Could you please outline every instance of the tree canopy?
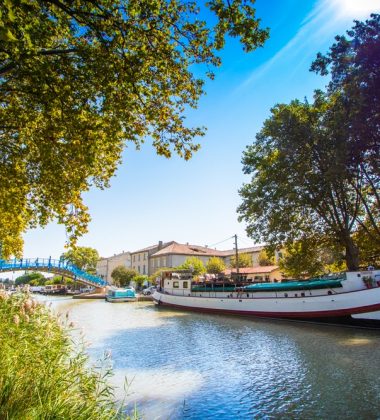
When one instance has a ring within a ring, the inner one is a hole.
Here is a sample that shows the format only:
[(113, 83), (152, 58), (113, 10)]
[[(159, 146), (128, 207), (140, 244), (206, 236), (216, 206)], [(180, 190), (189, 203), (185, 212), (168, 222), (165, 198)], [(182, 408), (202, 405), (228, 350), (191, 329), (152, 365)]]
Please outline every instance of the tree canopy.
[(184, 262), (184, 263), (177, 267), (178, 269), (191, 270), (192, 270), (194, 276), (196, 277), (206, 272), (206, 269), (202, 261), (202, 260), (197, 257), (188, 257)]
[[(250, 254), (244, 253), (239, 253), (238, 256), (238, 260), (237, 258), (239, 268), (247, 267), (251, 267), (252, 265), (252, 258)], [(237, 268), (236, 260), (236, 256), (235, 255), (231, 257), (230, 266), (232, 268)]]
[(73, 249), (71, 249), (63, 254), (64, 259), (70, 262), (75, 265), (79, 268), (90, 273), (94, 274), (96, 271), (96, 266), (99, 259), (99, 254), (97, 250), (93, 248), (89, 247), (82, 247), (80, 246)]
[(15, 283), (17, 285), (24, 285), (29, 284), (33, 282), (33, 285), (45, 284), (46, 278), (41, 273), (37, 272), (29, 272), (31, 273), (26, 273), (16, 278)]
[[(53, 219), (66, 226), (70, 245), (74, 245), (78, 236), (86, 232), (90, 217), (81, 194), (92, 187), (105, 188), (121, 160), (121, 154), (128, 141), (138, 147), (145, 140), (151, 141), (158, 154), (169, 158), (173, 152), (188, 160), (200, 146), (193, 139), (204, 134), (203, 127), (188, 127), (185, 123), (184, 111), (190, 107), (195, 108), (203, 92), (204, 77), (213, 77), (212, 69), (222, 63), (217, 53), (224, 45), (226, 36), (239, 37), (246, 52), (262, 46), (268, 36), (268, 30), (259, 28), (260, 20), (255, 17), (254, 0), (212, 0), (203, 4), (182, 0), (77, 0), (37, 0), (32, 2), (6, 0), (0, 3), (0, 210), (0, 239), (5, 257), (22, 251), (22, 233), (31, 227), (44, 226)], [(200, 65), (196, 77), (193, 72), (194, 65)]]
[[(378, 15), (373, 15), (371, 19), (363, 24), (358, 22), (348, 34), (351, 38), (339, 37), (327, 56), (319, 55), (311, 68), (325, 74), (328, 67), (332, 66), (332, 80), (326, 92), (316, 91), (313, 102), (294, 100), (289, 104), (279, 104), (273, 108), (261, 131), (257, 134), (255, 143), (247, 148), (243, 156), (243, 172), (252, 176), (252, 180), (241, 188), (242, 203), (239, 207), (240, 219), (247, 221), (247, 233), (258, 241), (266, 241), (272, 249), (293, 246), (293, 251), (308, 239), (318, 237), (333, 248), (340, 247), (344, 249), (347, 266), (350, 270), (358, 268), (360, 263), (358, 241), (354, 234), (361, 230), (362, 235), (369, 235), (380, 245), (379, 155), (379, 140), (380, 114), (368, 111), (367, 102), (379, 105), (378, 101), (379, 89), (374, 89), (375, 85), (380, 87), (380, 76), (379, 67), (373, 66), (371, 76), (367, 75), (368, 63), (377, 62), (380, 50), (380, 24)], [(362, 118), (368, 119), (368, 130), (358, 121)], [(373, 57), (373, 51), (377, 51), (377, 57)]]
[(127, 268), (123, 265), (121, 265), (114, 268), (111, 274), (111, 276), (117, 286), (122, 287), (128, 286), (130, 283), (134, 278), (135, 277), (139, 275), (139, 274), (136, 270)]
[(258, 261), (260, 266), (268, 266), (275, 265), (275, 259), (274, 255), (271, 255), (270, 252), (269, 252), (264, 249), (262, 249), (259, 254)]
[(226, 267), (224, 262), (221, 258), (217, 257), (211, 257), (208, 261), (206, 265), (206, 271), (207, 273), (216, 274), (222, 273), (225, 269)]

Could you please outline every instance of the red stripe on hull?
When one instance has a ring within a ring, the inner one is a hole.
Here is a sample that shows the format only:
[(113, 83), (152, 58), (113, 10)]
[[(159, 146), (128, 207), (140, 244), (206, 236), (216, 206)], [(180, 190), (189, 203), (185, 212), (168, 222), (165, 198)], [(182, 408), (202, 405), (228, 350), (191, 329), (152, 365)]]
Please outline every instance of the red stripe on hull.
[(279, 318), (310, 318), (337, 317), (341, 317), (380, 310), (380, 303), (378, 304), (355, 308), (335, 310), (325, 311), (301, 312), (267, 312), (249, 311), (229, 310), (209, 308), (202, 308), (190, 306), (186, 306), (167, 303), (154, 299), (159, 305), (172, 307), (178, 309), (200, 312), (213, 313), (247, 316), (249, 316)]

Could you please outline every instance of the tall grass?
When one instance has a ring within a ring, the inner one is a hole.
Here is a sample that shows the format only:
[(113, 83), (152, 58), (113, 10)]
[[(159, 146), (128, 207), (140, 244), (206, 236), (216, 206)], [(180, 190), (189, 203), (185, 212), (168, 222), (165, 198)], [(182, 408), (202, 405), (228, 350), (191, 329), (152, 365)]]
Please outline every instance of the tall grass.
[(107, 383), (107, 373), (88, 368), (87, 357), (82, 349), (74, 349), (70, 337), (68, 325), (63, 325), (49, 309), (33, 300), (27, 295), (21, 293), (10, 297), (0, 291), (0, 419), (18, 419), (22, 420), (37, 419), (96, 419), (96, 420), (121, 418), (121, 414), (116, 407), (112, 388)]

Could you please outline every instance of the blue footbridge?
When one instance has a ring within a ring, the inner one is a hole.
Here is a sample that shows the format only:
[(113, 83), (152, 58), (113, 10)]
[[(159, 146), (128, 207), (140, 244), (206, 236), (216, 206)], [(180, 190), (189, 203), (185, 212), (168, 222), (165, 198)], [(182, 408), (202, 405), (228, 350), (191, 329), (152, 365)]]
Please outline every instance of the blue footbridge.
[(55, 274), (62, 275), (89, 286), (92, 286), (98, 288), (103, 288), (109, 284), (103, 279), (80, 269), (76, 266), (68, 261), (61, 259), (58, 260), (50, 258), (35, 258), (33, 259), (22, 259), (0, 260), (0, 272), (21, 271), (31, 271), (50, 272)]

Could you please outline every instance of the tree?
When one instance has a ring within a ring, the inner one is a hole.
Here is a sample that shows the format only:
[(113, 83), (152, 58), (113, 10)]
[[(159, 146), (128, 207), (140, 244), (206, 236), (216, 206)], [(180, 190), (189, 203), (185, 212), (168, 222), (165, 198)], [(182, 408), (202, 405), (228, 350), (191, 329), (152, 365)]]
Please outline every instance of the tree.
[(226, 268), (225, 264), (221, 258), (217, 257), (211, 257), (208, 261), (206, 265), (206, 271), (207, 273), (216, 274), (222, 273), (225, 269)]
[(77, 247), (70, 250), (63, 254), (64, 259), (70, 262), (75, 265), (82, 270), (86, 271), (92, 274), (96, 274), (96, 266), (99, 259), (99, 254), (97, 250), (93, 248), (89, 247)]
[[(244, 253), (239, 253), (238, 256), (238, 264), (239, 268), (250, 267), (252, 266), (252, 258), (250, 254)], [(236, 260), (236, 256), (235, 255), (231, 257), (230, 266), (232, 268), (237, 268)]]
[(138, 289), (140, 289), (144, 283), (148, 281), (148, 276), (144, 275), (137, 275), (133, 277), (132, 281), (134, 281)]
[(31, 284), (31, 282), (38, 283), (38, 285), (40, 284), (44, 284), (46, 280), (44, 276), (41, 273), (37, 272), (30, 272), (32, 273), (27, 273), (16, 278), (15, 283), (17, 285), (22, 285)]
[(154, 273), (150, 275), (148, 279), (150, 283), (155, 284), (156, 284), (157, 278), (161, 278), (163, 272), (168, 271), (173, 271), (173, 268), (164, 267), (160, 267), (162, 268), (157, 269)]
[(186, 127), (184, 113), (188, 107), (195, 108), (203, 92), (204, 77), (202, 73), (192, 74), (196, 64), (206, 71), (206, 76), (213, 78), (212, 68), (222, 63), (216, 52), (223, 48), (226, 36), (239, 37), (245, 50), (250, 51), (264, 44), (269, 30), (260, 28), (252, 0), (211, 0), (204, 5), (209, 10), (200, 17), (200, 8), (194, 2), (177, 0), (167, 1), (111, 0), (45, 0), (29, 2), (7, 0), (0, 4), (0, 212), (0, 239), (5, 257), (22, 250), (22, 233), (38, 224), (43, 226), (55, 218), (67, 228), (69, 244), (75, 245), (77, 237), (86, 232), (90, 218), (81, 194), (94, 186), (105, 189), (121, 160), (121, 155), (126, 142), (132, 142), (138, 148), (145, 139), (150, 139), (158, 154), (169, 158), (174, 151), (187, 161), (199, 147), (192, 139), (205, 133), (202, 127)]
[(275, 265), (275, 261), (274, 256), (268, 255), (271, 254), (264, 249), (260, 251), (259, 256), (259, 265), (262, 266), (268, 266)]
[(138, 274), (135, 270), (131, 269), (129, 269), (126, 267), (122, 265), (121, 265), (114, 268), (111, 274), (111, 276), (117, 286), (122, 287), (128, 286), (133, 279), (133, 278), (137, 276)]
[(363, 211), (355, 218), (362, 233), (380, 246), (380, 191), (380, 79), (380, 14), (372, 14), (370, 19), (363, 22), (356, 21), (354, 27), (347, 32), (348, 38), (344, 36), (337, 36), (334, 44), (326, 55), (318, 54), (312, 65), (312, 70), (323, 75), (331, 74), (331, 80), (328, 85), (328, 94), (337, 97), (344, 112), (344, 116), (347, 122), (346, 147), (348, 156), (347, 163), (347, 170), (350, 176), (349, 180), (351, 187), (355, 189)]
[[(316, 90), (313, 103), (294, 100), (289, 105), (283, 104), (277, 105), (271, 110), (272, 114), (256, 137), (256, 142), (245, 151), (243, 158), (243, 172), (252, 175), (252, 180), (239, 191), (244, 202), (239, 206), (240, 220), (246, 220), (248, 234), (257, 240), (266, 240), (272, 249), (290, 246), (308, 236), (316, 235), (329, 239), (335, 247), (344, 246), (347, 267), (351, 270), (357, 270), (360, 264), (358, 244), (354, 234), (360, 227), (364, 232), (368, 222), (372, 225), (373, 240), (380, 241), (379, 192), (380, 182), (378, 161), (380, 138), (367, 132), (371, 139), (364, 139), (364, 133), (357, 126), (357, 112), (352, 107), (360, 108), (361, 118), (365, 117), (368, 108), (357, 97), (361, 85), (367, 86), (366, 70), (356, 72), (355, 87), (349, 88), (351, 69), (344, 66), (345, 57), (340, 57), (341, 65), (330, 55), (335, 72), (328, 93)], [(350, 62), (359, 58), (364, 62), (372, 57), (372, 45), (379, 49), (379, 16), (364, 24), (358, 24), (349, 34), (354, 37), (350, 42), (337, 38), (343, 45), (345, 41), (353, 46), (362, 43), (360, 51), (352, 47), (346, 59)], [(371, 124), (380, 125), (379, 115), (368, 114)], [(359, 39), (357, 27), (367, 27), (367, 36)], [(339, 79), (344, 87), (339, 88)], [(376, 83), (380, 84), (378, 76)]]
[(178, 269), (187, 270), (192, 270), (193, 276), (196, 277), (200, 275), (205, 273), (206, 271), (205, 267), (203, 263), (199, 258), (195, 257), (188, 257), (185, 261), (184, 263), (177, 267)]

